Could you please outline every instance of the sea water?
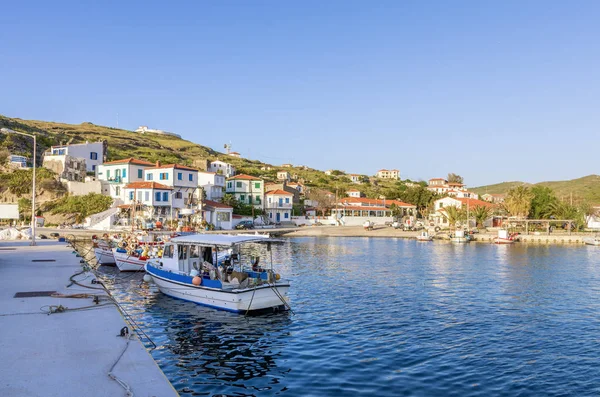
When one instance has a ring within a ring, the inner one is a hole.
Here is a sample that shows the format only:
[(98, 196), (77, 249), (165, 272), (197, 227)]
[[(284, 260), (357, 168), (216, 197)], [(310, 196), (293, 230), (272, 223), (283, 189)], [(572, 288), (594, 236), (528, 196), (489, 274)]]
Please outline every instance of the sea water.
[(125, 274), (102, 266), (107, 286), (157, 346), (151, 353), (180, 395), (233, 396), (335, 396), (358, 395), (381, 396), (480, 396), (599, 395), (600, 389), (600, 247), (523, 245), (501, 246), (476, 243), (456, 245), (443, 242), (418, 242), (413, 240), (366, 238), (298, 238), (259, 252), (262, 264), (272, 258), (278, 272), (293, 282), (289, 295), (293, 312), (251, 317), (219, 311), (162, 295), (155, 286), (141, 282), (142, 274)]

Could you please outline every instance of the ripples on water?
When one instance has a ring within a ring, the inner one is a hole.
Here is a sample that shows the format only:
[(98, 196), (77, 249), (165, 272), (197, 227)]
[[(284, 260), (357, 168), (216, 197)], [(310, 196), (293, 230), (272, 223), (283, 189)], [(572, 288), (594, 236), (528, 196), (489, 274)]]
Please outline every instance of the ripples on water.
[(484, 244), (454, 245), (440, 242), (422, 243), (411, 240), (355, 238), (296, 238), (272, 250), (277, 269), (293, 281), (290, 296), (295, 315), (287, 313), (245, 318), (240, 315), (213, 310), (162, 295), (155, 287), (141, 283), (141, 274), (124, 275), (106, 267), (109, 287), (158, 346), (151, 353), (181, 395), (269, 396), (412, 395), (488, 396), (493, 395), (597, 395), (600, 391), (600, 368), (597, 364), (600, 336), (599, 309), (600, 247), (497, 246)]

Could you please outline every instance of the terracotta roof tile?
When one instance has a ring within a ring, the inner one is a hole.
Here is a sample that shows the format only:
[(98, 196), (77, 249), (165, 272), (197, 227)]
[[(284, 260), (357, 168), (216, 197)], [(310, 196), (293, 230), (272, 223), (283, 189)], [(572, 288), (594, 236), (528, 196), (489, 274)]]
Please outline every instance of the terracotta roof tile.
[(280, 189), (275, 189), (277, 190), (273, 190), (266, 193), (266, 195), (286, 195), (293, 196), (293, 194)]
[(238, 174), (240, 175), (236, 175), (229, 178), (226, 180), (234, 180), (238, 179), (245, 180), (253, 180), (262, 181), (262, 179), (252, 176), (244, 174)]
[(208, 206), (216, 208), (232, 209), (234, 208), (225, 204), (210, 200), (203, 200), (203, 204), (207, 205)]
[(176, 164), (168, 164), (164, 165), (156, 166), (156, 164), (152, 164), (155, 166), (148, 168), (151, 169), (168, 169), (172, 168), (175, 169), (179, 169), (193, 171), (198, 171), (197, 169), (182, 165)]
[(125, 186), (125, 189), (154, 189), (167, 190), (171, 190), (174, 188), (155, 182), (132, 182)]
[(125, 159), (121, 159), (103, 163), (103, 165), (120, 164), (131, 164), (142, 165), (153, 166), (156, 164), (151, 162), (150, 162), (133, 158), (129, 158)]

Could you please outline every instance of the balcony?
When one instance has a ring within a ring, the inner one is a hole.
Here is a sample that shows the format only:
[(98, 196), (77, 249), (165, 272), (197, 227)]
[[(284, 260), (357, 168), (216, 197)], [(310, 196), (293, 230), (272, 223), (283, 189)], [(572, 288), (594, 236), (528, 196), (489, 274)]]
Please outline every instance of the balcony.
[(108, 182), (115, 183), (120, 183), (122, 182), (122, 178), (119, 176), (116, 177), (108, 178)]

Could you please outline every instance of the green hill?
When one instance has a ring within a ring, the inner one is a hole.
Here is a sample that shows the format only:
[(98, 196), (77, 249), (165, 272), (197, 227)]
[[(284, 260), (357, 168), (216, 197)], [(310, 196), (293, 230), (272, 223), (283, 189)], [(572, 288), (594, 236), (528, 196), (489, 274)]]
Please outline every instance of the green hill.
[(486, 194), (484, 193), (497, 194), (506, 193), (510, 188), (524, 184), (528, 186), (546, 186), (554, 190), (557, 196), (562, 199), (566, 199), (572, 197), (575, 199), (583, 199), (594, 204), (600, 204), (600, 175), (589, 175), (584, 177), (565, 181), (548, 181), (535, 184), (526, 184), (522, 182), (506, 182), (469, 189), (479, 194)]
[[(132, 157), (154, 162), (159, 160), (163, 163), (175, 163), (202, 168), (200, 165), (203, 160), (222, 160), (233, 164), (239, 172), (261, 177), (269, 181), (275, 181), (281, 167), (252, 160), (232, 157), (205, 146), (172, 136), (164, 136), (150, 133), (142, 134), (126, 130), (96, 125), (86, 122), (77, 125), (61, 123), (10, 118), (0, 115), (0, 128), (6, 127), (16, 131), (36, 134), (38, 145), (38, 161), (41, 161), (42, 153), (52, 145), (71, 143), (80, 143), (105, 140), (108, 144), (107, 161)], [(396, 198), (406, 187), (398, 181), (377, 180), (375, 184), (354, 184), (342, 173), (330, 176), (321, 171), (307, 167), (293, 167), (284, 169), (309, 186), (327, 189), (343, 197), (348, 189), (358, 189), (370, 197), (377, 197), (383, 194), (387, 198)], [(31, 155), (33, 142), (29, 138), (13, 134), (0, 134), (0, 150), (7, 149), (13, 154)]]

